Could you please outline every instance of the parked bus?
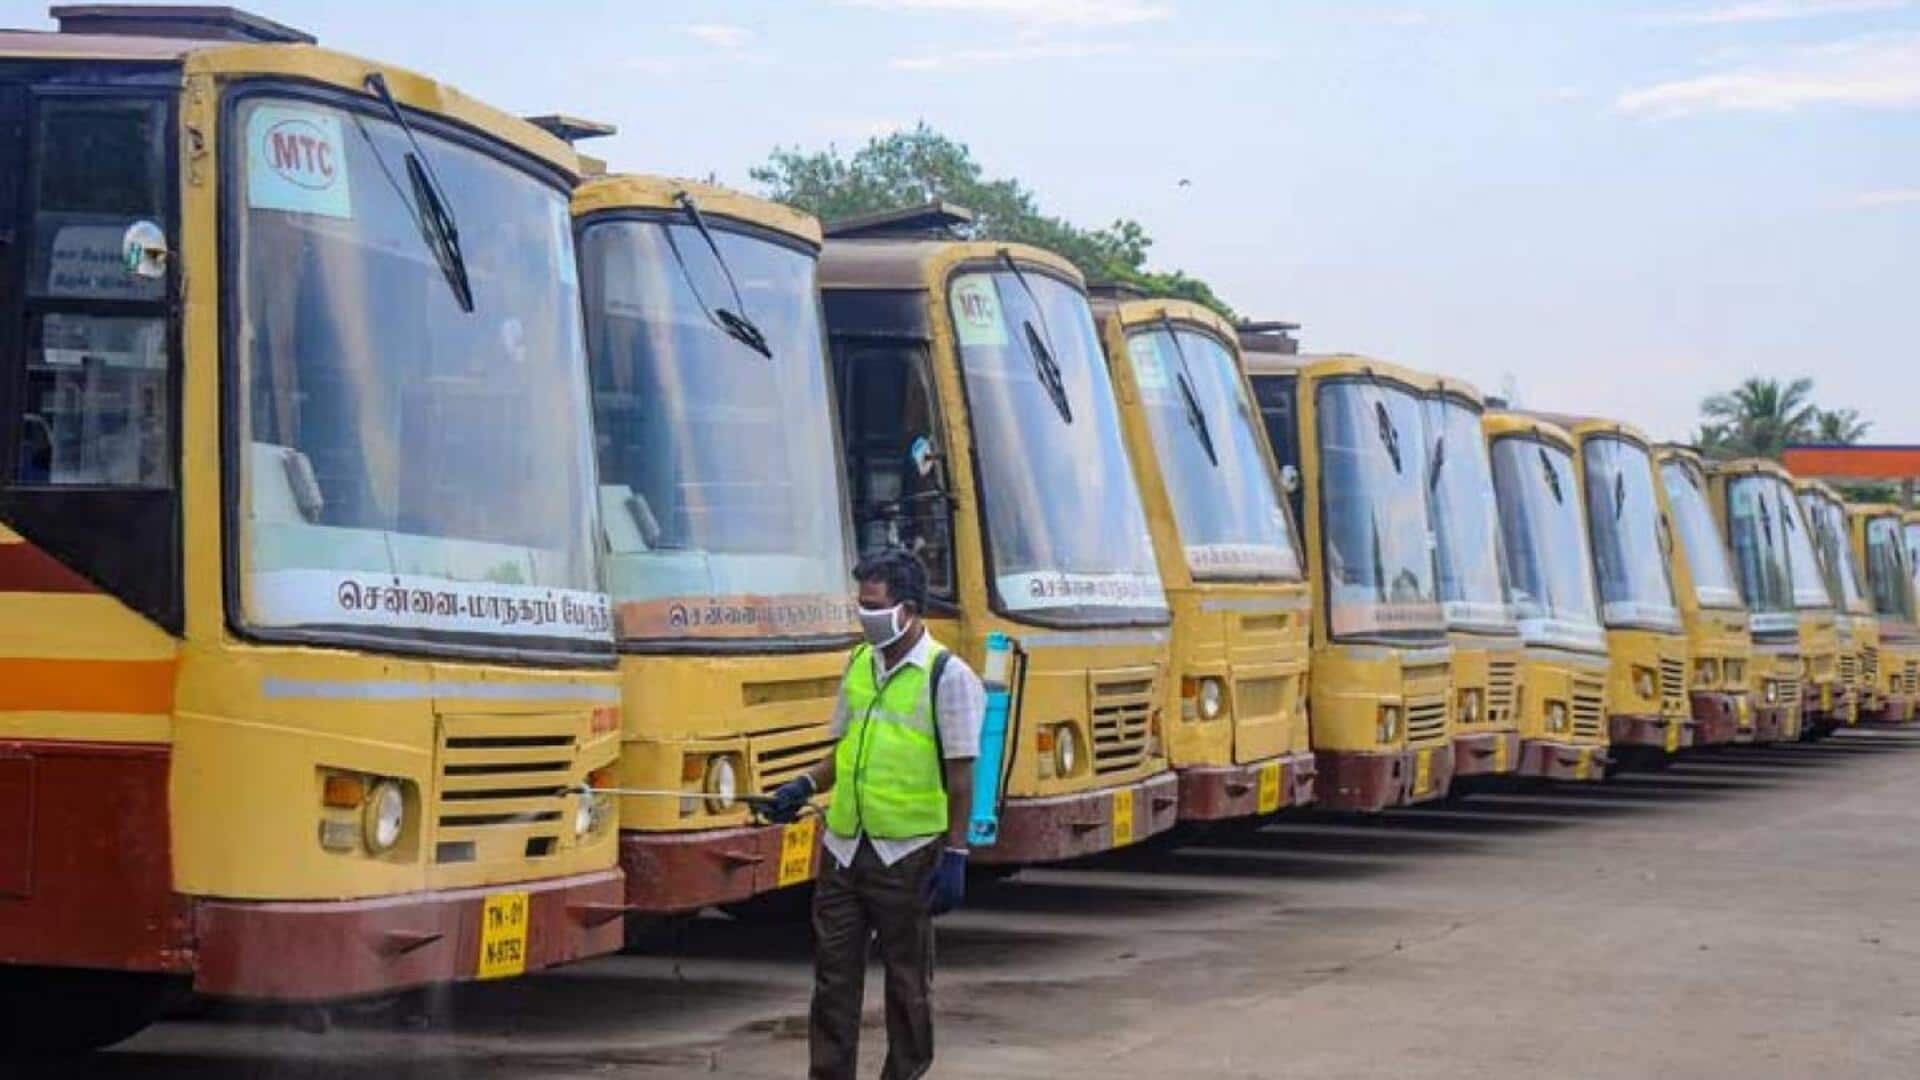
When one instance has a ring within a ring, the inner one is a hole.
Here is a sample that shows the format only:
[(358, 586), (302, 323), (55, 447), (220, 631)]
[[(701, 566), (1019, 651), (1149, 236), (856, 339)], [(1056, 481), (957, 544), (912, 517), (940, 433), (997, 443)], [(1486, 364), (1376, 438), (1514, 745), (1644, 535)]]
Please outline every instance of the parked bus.
[[(1690, 699), (1697, 743), (1707, 745), (1754, 740), (1755, 722), (1747, 680), (1753, 650), (1748, 617), (1723, 534), (1712, 511), (1706, 470), (1698, 454), (1683, 447), (1661, 446), (1654, 453), (1662, 483), (1655, 489), (1661, 508), (1668, 569), (1675, 586), (1691, 656)], [(1780, 707), (1763, 703), (1762, 709), (1777, 723)]]
[(1501, 529), (1501, 551), (1520, 632), (1525, 645), (1517, 711), (1521, 748), (1517, 773), (1557, 780), (1596, 781), (1603, 779), (1608, 745), (1606, 706), (1610, 670), (1606, 632), (1601, 623), (1591, 553), (1579, 497), (1574, 442), (1565, 430), (1542, 420), (1509, 412), (1491, 412), (1484, 418)]
[(1775, 463), (1757, 458), (1715, 464), (1710, 473), (1715, 508), (1726, 528), (1753, 619), (1756, 653), (1773, 658), (1774, 676), (1786, 698), (1798, 697), (1798, 705), (1780, 736), (1790, 740), (1820, 729), (1830, 717), (1846, 709), (1838, 684), (1838, 642), (1834, 610), (1806, 522), (1793, 491), (1791, 476)]
[(618, 174), (588, 180), (571, 202), (581, 260), (609, 591), (615, 607), (624, 709), (621, 786), (631, 791), (682, 792), (681, 797), (626, 796), (619, 811), (628, 902), (643, 914), (674, 913), (737, 902), (812, 879), (817, 856), (816, 816), (783, 826), (752, 822), (738, 795), (770, 791), (820, 760), (832, 747), (828, 726), (847, 653), (859, 634), (850, 596), (851, 542), (816, 270), (822, 239), (816, 219), (788, 208), (709, 184)]
[(459, 979), (506, 977), (619, 947), (622, 897), (613, 806), (591, 792), (613, 777), (619, 720), (609, 605), (600, 584), (586, 369), (567, 202), (578, 160), (561, 141), (417, 74), (317, 48), (305, 33), (231, 9), (93, 5), (58, 10), (59, 33), (0, 31), (0, 208), (0, 355), (12, 376), (0, 385), (0, 623), (0, 810), (15, 838), (0, 854), (0, 1054), (108, 1044), (140, 1028), (181, 989), (257, 1001), (322, 1002)]
[(1193, 303), (1104, 294), (1094, 302), (1131, 457), (1173, 614), (1173, 668), (1166, 735), (1169, 758), (1179, 780), (1180, 820), (1209, 821), (1263, 814), (1312, 801), (1315, 770), (1307, 723), (1309, 597), (1295, 532), (1246, 382), (1234, 327), (1211, 311)]
[(1849, 543), (1844, 500), (1834, 489), (1818, 479), (1795, 480), (1795, 491), (1809, 525), (1830, 595), (1838, 601), (1837, 634), (1839, 642), (1839, 677), (1842, 685), (1856, 702), (1849, 723), (1878, 714), (1881, 709), (1878, 685), (1879, 628)]
[(1292, 341), (1258, 327), (1242, 327), (1241, 344), (1273, 453), (1284, 474), (1296, 520), (1302, 523), (1313, 601), (1310, 711), (1319, 803), (1333, 809), (1368, 811), (1444, 797), (1450, 789), (1454, 761), (1447, 627), (1438, 589), (1428, 492), (1431, 465), (1420, 400), (1436, 388), (1433, 379), (1389, 364), (1353, 355), (1305, 357), (1278, 350)]
[(935, 637), (981, 667), (990, 633), (1012, 639), (1014, 682), (996, 843), (973, 848), (976, 863), (1007, 866), (1066, 859), (1141, 841), (1175, 824), (1179, 783), (1168, 767), (1163, 712), (1170, 661), (1171, 617), (1100, 344), (1080, 275), (1063, 257), (1029, 246), (958, 239), (966, 215), (937, 205), (843, 222), (829, 229), (821, 270), (856, 537), (864, 550), (894, 544), (918, 553), (930, 573), (929, 625)]
[(1582, 498), (1611, 660), (1608, 698), (1609, 740), (1617, 764), (1627, 753), (1669, 755), (1694, 744), (1686, 636), (1664, 551), (1651, 443), (1638, 429), (1612, 420), (1544, 415), (1567, 430), (1575, 442)]
[(1422, 400), (1431, 455), (1427, 488), (1434, 535), (1437, 583), (1451, 646), (1455, 782), (1467, 777), (1512, 773), (1519, 763), (1521, 746), (1517, 719), (1524, 647), (1509, 595), (1501, 553), (1501, 530), (1484, 424), (1485, 400), (1469, 383), (1440, 378)]
[(1876, 722), (1902, 724), (1913, 721), (1920, 698), (1920, 630), (1915, 627), (1915, 590), (1912, 578), (1913, 555), (1904, 539), (1902, 509), (1889, 504), (1847, 504), (1851, 551), (1866, 579), (1867, 593), (1878, 623), (1879, 658), (1876, 688), (1879, 710), (1867, 718)]

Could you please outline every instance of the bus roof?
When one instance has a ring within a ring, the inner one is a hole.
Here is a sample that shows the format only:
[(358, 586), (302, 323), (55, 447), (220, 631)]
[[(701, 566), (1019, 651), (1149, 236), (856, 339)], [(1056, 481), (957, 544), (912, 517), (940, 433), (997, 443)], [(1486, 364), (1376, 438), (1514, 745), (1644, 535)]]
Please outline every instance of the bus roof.
[(1358, 354), (1287, 354), (1245, 349), (1242, 345), (1249, 375), (1297, 374), (1310, 379), (1321, 380), (1346, 376), (1369, 376), (1399, 383), (1419, 395), (1431, 392), (1440, 387), (1440, 380), (1426, 373)]
[(765, 228), (802, 241), (817, 249), (823, 244), (820, 223), (811, 215), (775, 202), (716, 185), (652, 175), (614, 174), (586, 180), (573, 192), (572, 212), (576, 218), (603, 211), (630, 209), (657, 210), (679, 210), (678, 196), (683, 193), (692, 197), (703, 216), (724, 218)]
[(1860, 503), (1848, 502), (1845, 507), (1850, 515), (1871, 518), (1888, 516), (1901, 517), (1907, 512), (1900, 507), (1893, 504), (1876, 502)]
[(1653, 441), (1645, 432), (1630, 424), (1604, 418), (1546, 411), (1527, 411), (1522, 414), (1546, 420), (1563, 428), (1577, 441), (1593, 435), (1611, 435), (1636, 443), (1651, 453), (1654, 446)]
[(1710, 469), (1711, 473), (1726, 476), (1767, 475), (1784, 481), (1791, 485), (1794, 480), (1794, 476), (1778, 463), (1768, 459), (1750, 457), (1712, 463)]
[(1110, 315), (1117, 313), (1123, 328), (1132, 328), (1157, 323), (1163, 318), (1198, 325), (1215, 336), (1234, 352), (1239, 352), (1236, 330), (1233, 325), (1211, 309), (1194, 302), (1173, 298), (1143, 298), (1119, 300), (1097, 297), (1092, 301), (1096, 319), (1103, 321)]
[(1571, 455), (1576, 448), (1572, 436), (1562, 427), (1536, 415), (1504, 410), (1487, 412), (1483, 418), (1483, 427), (1489, 439), (1504, 437), (1526, 437), (1531, 436), (1556, 445)]
[(1817, 478), (1804, 478), (1796, 477), (1793, 481), (1794, 487), (1797, 493), (1806, 494), (1811, 493), (1831, 501), (1844, 507), (1845, 501), (1838, 491), (1825, 481)]
[(1047, 270), (1071, 281), (1075, 286), (1084, 289), (1084, 278), (1069, 260), (1045, 249), (1013, 242), (917, 238), (884, 238), (834, 239), (829, 229), (820, 264), (820, 283), (822, 290), (902, 290), (925, 291), (941, 288), (943, 275), (955, 265), (971, 261), (997, 260), (1004, 253), (1019, 262)]
[(1660, 443), (1653, 448), (1654, 457), (1656, 462), (1676, 460), (1686, 463), (1703, 472), (1707, 470), (1708, 466), (1698, 449), (1689, 445), (1677, 443)]

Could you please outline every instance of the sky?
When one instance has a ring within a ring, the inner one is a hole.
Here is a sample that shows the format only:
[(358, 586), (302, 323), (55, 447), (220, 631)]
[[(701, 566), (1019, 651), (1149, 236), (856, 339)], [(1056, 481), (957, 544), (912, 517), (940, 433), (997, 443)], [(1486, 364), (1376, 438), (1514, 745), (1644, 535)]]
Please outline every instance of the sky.
[[(1691, 432), (1701, 398), (1749, 376), (1813, 378), (1819, 404), (1860, 409), (1876, 442), (1920, 443), (1920, 0), (1532, 0), (1407, 3), (1167, 0), (751, 0), (530, 3), (252, 0), (249, 9), (314, 32), (325, 45), (423, 71), (514, 113), (566, 112), (618, 124), (620, 135), (582, 147), (620, 170), (706, 177), (750, 188), (749, 169), (776, 147), (855, 149), (868, 138), (923, 121), (969, 145), (990, 173), (1021, 179), (1049, 212), (1089, 226), (1132, 217), (1155, 239), (1151, 264), (1204, 277), (1243, 315), (1299, 321), (1307, 351), (1350, 350), (1465, 379), (1531, 407), (1612, 415), (1671, 439)], [(0, 0), (0, 25), (46, 27), (45, 4)]]

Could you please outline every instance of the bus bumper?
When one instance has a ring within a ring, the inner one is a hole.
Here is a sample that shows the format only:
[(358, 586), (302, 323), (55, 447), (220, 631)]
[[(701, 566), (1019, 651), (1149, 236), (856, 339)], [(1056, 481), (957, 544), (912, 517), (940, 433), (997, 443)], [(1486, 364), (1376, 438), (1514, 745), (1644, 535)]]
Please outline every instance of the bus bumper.
[(1200, 766), (1177, 769), (1179, 792), (1178, 817), (1179, 821), (1214, 821), (1253, 816), (1313, 802), (1316, 759), (1310, 751), (1276, 757), (1258, 763), (1222, 767)]
[[(625, 873), (625, 897), (636, 913), (662, 915), (693, 912), (708, 906), (740, 901), (785, 886), (811, 880), (818, 874), (820, 821), (810, 820), (795, 826), (759, 825), (678, 833), (627, 831), (620, 836), (620, 864)], [(805, 868), (788, 864), (787, 854), (805, 858)], [(788, 843), (789, 830), (794, 830), (794, 842)]]
[(1629, 714), (1616, 714), (1609, 717), (1609, 737), (1611, 745), (1652, 748), (1671, 752), (1692, 746), (1694, 741), (1692, 726), (1688, 721), (1653, 715)]
[(1598, 781), (1604, 779), (1607, 756), (1604, 747), (1554, 742), (1547, 740), (1527, 740), (1522, 745), (1516, 770), (1518, 775), (1563, 781)]
[(1793, 725), (1793, 707), (1780, 704), (1772, 704), (1754, 707), (1754, 724), (1750, 741), (1757, 744), (1764, 744), (1777, 742), (1787, 737), (1786, 733)]
[(1179, 779), (1170, 771), (1130, 784), (1059, 796), (1007, 798), (1000, 815), (998, 837), (992, 846), (973, 846), (969, 860), (976, 864), (1019, 865), (1061, 861), (1102, 852), (1147, 839), (1169, 829), (1176, 823), (1179, 799)]
[(1880, 724), (1908, 724), (1914, 719), (1915, 701), (1910, 697), (1903, 694), (1880, 695), (1876, 709), (1862, 713), (1862, 721)]
[[(197, 951), (194, 989), (207, 995), (288, 1002), (323, 1001), (390, 992), (427, 984), (529, 972), (617, 950), (623, 942), (624, 887), (617, 869), (558, 879), (334, 902), (192, 900)], [(527, 922), (520, 963), (511, 970), (482, 971), (483, 921), (490, 897), (525, 893)]]
[(1728, 744), (1736, 741), (1742, 730), (1742, 715), (1741, 698), (1735, 694), (1723, 691), (1694, 691), (1691, 696), (1694, 745), (1707, 746)]
[(1520, 754), (1520, 740), (1517, 732), (1487, 732), (1457, 735), (1453, 741), (1453, 775), (1455, 779), (1474, 776), (1506, 774), (1515, 770)]
[(1450, 744), (1413, 749), (1386, 751), (1317, 751), (1316, 796), (1320, 807), (1333, 810), (1371, 812), (1398, 805), (1406, 805), (1444, 797), (1450, 788), (1455, 755)]

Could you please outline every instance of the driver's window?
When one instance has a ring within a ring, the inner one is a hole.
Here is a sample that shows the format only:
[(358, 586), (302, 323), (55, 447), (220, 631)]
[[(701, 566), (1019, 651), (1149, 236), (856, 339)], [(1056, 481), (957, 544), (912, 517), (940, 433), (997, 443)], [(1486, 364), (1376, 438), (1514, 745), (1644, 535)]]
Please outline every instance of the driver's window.
[(862, 553), (895, 544), (917, 554), (927, 569), (931, 595), (949, 600), (955, 595), (950, 504), (950, 473), (925, 346), (915, 343), (835, 345), (835, 362), (853, 522)]

